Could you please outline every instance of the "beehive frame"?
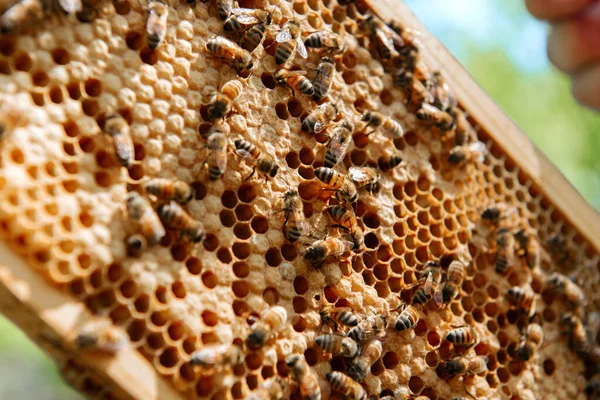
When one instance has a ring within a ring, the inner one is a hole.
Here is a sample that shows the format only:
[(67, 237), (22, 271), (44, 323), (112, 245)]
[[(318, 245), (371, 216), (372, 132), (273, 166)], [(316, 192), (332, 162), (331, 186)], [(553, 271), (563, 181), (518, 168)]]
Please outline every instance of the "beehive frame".
[[(114, 358), (88, 354), (74, 354), (60, 347), (62, 340), (66, 343), (73, 328), (82, 319), (90, 317), (82, 303), (77, 302), (50, 285), (25, 262), (4, 245), (2, 268), (0, 278), (2, 285), (0, 305), (3, 312), (16, 323), (36, 342), (64, 364), (68, 364), (73, 357), (82, 371), (91, 370), (87, 375), (92, 382), (107, 382), (107, 393), (116, 398), (155, 399), (183, 397), (167, 381), (154, 371), (147, 361), (133, 350), (126, 350)], [(487, 134), (499, 148), (498, 152), (507, 155), (506, 160), (509, 168), (518, 169), (519, 179), (530, 188), (531, 196), (540, 199), (545, 196), (543, 203), (546, 214), (556, 220), (567, 221), (580, 236), (578, 243), (587, 243), (590, 247), (586, 250), (590, 259), (595, 257), (600, 248), (600, 218), (573, 189), (564, 178), (532, 144), (520, 130), (501, 112), (435, 38), (430, 35), (412, 14), (404, 4), (391, 1), (373, 1), (373, 10), (380, 15), (395, 15), (399, 21), (421, 32), (421, 40), (424, 44), (423, 57), (426, 64), (432, 68), (440, 67), (465, 110), (470, 114), (473, 121), (481, 128), (480, 135), (484, 138)], [(87, 385), (79, 379), (78, 387)], [(127, 374), (126, 371), (136, 371), (135, 375)]]

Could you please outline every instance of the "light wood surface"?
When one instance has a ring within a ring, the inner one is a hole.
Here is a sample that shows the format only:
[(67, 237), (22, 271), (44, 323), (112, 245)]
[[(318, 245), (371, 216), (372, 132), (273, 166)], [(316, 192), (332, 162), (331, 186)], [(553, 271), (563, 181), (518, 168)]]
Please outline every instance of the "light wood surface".
[(419, 38), (424, 46), (421, 52), (423, 61), (431, 68), (443, 70), (445, 78), (463, 107), (515, 163), (525, 172), (552, 203), (587, 241), (593, 245), (596, 251), (600, 251), (600, 216), (583, 198), (559, 171), (531, 141), (523, 131), (513, 122), (485, 92), (453, 56), (425, 27), (412, 12), (407, 5), (398, 0), (370, 0), (373, 11), (385, 21), (394, 19), (422, 33)]
[[(0, 243), (0, 252), (2, 263), (0, 267), (0, 310), (23, 330), (31, 339), (56, 358), (63, 358), (68, 355), (59, 356), (64, 349), (56, 348), (56, 344), (64, 343), (73, 335), (74, 327), (92, 317), (83, 304), (74, 300), (48, 284), (47, 280), (37, 273), (22, 259), (14, 254), (4, 243)], [(99, 375), (110, 387), (110, 391), (124, 399), (155, 400), (162, 399), (177, 400), (182, 398), (172, 385), (159, 376), (151, 364), (133, 349), (127, 348), (120, 351), (115, 356), (89, 353), (77, 353), (77, 360)]]

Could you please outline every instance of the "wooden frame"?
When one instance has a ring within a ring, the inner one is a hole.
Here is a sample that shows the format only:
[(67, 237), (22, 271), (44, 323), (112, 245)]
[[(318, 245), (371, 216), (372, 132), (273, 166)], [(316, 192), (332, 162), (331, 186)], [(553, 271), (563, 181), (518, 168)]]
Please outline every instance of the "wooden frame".
[[(430, 34), (404, 3), (394, 0), (372, 0), (373, 11), (387, 20), (392, 16), (404, 24), (421, 32), (420, 38), (424, 45), (421, 56), (428, 67), (444, 69), (448, 83), (454, 90), (462, 106), (495, 141), (510, 158), (529, 176), (539, 189), (596, 250), (600, 252), (600, 216), (591, 208), (562, 175), (485, 93), (436, 38)], [(57, 348), (47, 339), (54, 337), (57, 342), (64, 344), (78, 322), (91, 318), (85, 306), (62, 293), (11, 251), (5, 244), (0, 244), (0, 254), (4, 255), (0, 269), (0, 310), (21, 328), (35, 342), (58, 358), (67, 357), (62, 348)], [(99, 374), (120, 398), (151, 400), (184, 398), (171, 383), (159, 376), (150, 363), (134, 350), (127, 349), (112, 357), (90, 354), (77, 354), (76, 358), (92, 370)]]

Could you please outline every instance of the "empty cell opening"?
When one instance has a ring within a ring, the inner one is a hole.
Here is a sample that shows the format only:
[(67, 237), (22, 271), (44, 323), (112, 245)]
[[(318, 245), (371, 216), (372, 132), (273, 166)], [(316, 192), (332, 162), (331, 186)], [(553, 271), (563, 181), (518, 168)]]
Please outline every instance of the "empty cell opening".
[(250, 246), (246, 243), (240, 242), (236, 242), (232, 247), (233, 253), (238, 259), (243, 260), (241, 259), (245, 259), (250, 256), (251, 251), (250, 250)]
[(49, 82), (49, 78), (47, 74), (45, 72), (41, 71), (36, 71), (32, 76), (32, 83), (36, 86), (43, 87), (47, 86)]
[(299, 296), (295, 296), (292, 302), (293, 308), (296, 313), (301, 313), (305, 312), (308, 307), (308, 303), (307, 302), (303, 297)]
[(223, 209), (219, 214), (220, 220), (222, 225), (229, 228), (235, 225), (236, 219), (234, 213), (229, 210)]
[(421, 378), (420, 378), (416, 376), (412, 376), (409, 380), (408, 386), (411, 391), (416, 394), (420, 393), (423, 388), (424, 384)]
[(236, 207), (235, 212), (236, 216), (239, 221), (247, 221), (251, 219), (253, 215), (253, 211), (251, 206), (247, 204), (241, 204)]
[(281, 253), (280, 253), (279, 249), (276, 248), (272, 248), (267, 251), (265, 255), (265, 259), (268, 265), (272, 267), (276, 267), (280, 265), (282, 261)]
[(288, 102), (287, 106), (289, 113), (293, 117), (299, 117), (301, 116), (303, 112), (303, 108), (300, 102), (294, 98)]
[(219, 242), (218, 238), (214, 235), (210, 233), (206, 235), (204, 240), (203, 243), (204, 246), (207, 251), (214, 251), (219, 246)]
[(267, 287), (263, 293), (263, 298), (267, 304), (271, 306), (277, 304), (279, 301), (280, 296), (278, 292), (275, 288), (269, 287), (268, 289)]
[(257, 215), (252, 219), (251, 223), (251, 227), (254, 232), (261, 234), (263, 234), (267, 232), (269, 228), (269, 224), (267, 218), (261, 215)]
[(286, 155), (286, 162), (289, 168), (294, 169), (298, 168), (300, 164), (300, 160), (298, 156), (298, 153), (294, 152), (291, 152)]
[(146, 64), (151, 65), (155, 65), (158, 61), (158, 52), (155, 51), (147, 47), (144, 47), (140, 52), (140, 59)]
[(300, 151), (299, 156), (300, 162), (305, 165), (310, 165), (314, 162), (315, 158), (311, 148), (303, 147)]
[(263, 72), (261, 76), (261, 80), (264, 86), (268, 89), (273, 90), (276, 86), (276, 82), (272, 74), (270, 74), (266, 72)]
[(32, 100), (35, 105), (40, 107), (44, 106), (45, 102), (44, 98), (44, 94), (40, 92), (30, 92), (30, 93)]
[(243, 202), (248, 203), (252, 202), (257, 195), (257, 193), (256, 189), (253, 185), (249, 183), (244, 183), (238, 190), (238, 198)]
[(77, 82), (73, 82), (66, 85), (67, 92), (70, 98), (74, 100), (79, 100), (81, 97), (81, 93), (80, 84)]
[(221, 262), (225, 264), (229, 264), (232, 260), (232, 257), (230, 252), (228, 248), (220, 248), (217, 253), (217, 257)]
[(202, 265), (201, 260), (195, 257), (191, 257), (186, 260), (186, 267), (189, 273), (193, 275), (199, 275), (202, 269)]
[(306, 293), (309, 289), (309, 284), (308, 280), (304, 277), (300, 276), (297, 276), (294, 280), (293, 284), (295, 292), (300, 295), (302, 295)]
[(275, 107), (275, 112), (279, 119), (285, 120), (289, 119), (290, 115), (288, 111), (287, 107), (285, 103), (277, 103)]
[(244, 262), (236, 262), (235, 264), (234, 262), (232, 269), (234, 273), (235, 276), (239, 278), (244, 278), (248, 276), (250, 271), (248, 265)]
[(21, 53), (14, 58), (14, 66), (16, 70), (25, 72), (29, 71), (32, 67), (32, 61), (28, 54), (24, 53)]
[(204, 310), (201, 315), (203, 322), (206, 326), (212, 327), (217, 325), (218, 321), (218, 316), (215, 312), (208, 310)]
[(235, 281), (233, 282), (231, 287), (233, 292), (236, 297), (242, 298), (246, 297), (249, 293), (250, 289), (249, 286), (246, 281), (242, 280), (238, 280), (240, 281)]
[(201, 278), (203, 283), (207, 288), (212, 289), (217, 285), (218, 281), (217, 277), (214, 273), (210, 271), (206, 271), (206, 272), (202, 274)]
[(82, 110), (87, 116), (94, 117), (99, 111), (99, 105), (97, 101), (96, 100), (88, 99), (86, 99), (81, 102)]

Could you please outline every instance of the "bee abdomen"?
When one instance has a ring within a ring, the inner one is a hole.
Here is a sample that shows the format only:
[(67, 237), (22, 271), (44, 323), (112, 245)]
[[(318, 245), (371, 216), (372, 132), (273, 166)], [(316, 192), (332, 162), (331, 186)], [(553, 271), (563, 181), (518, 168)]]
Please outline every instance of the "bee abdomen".
[(318, 179), (327, 184), (328, 184), (333, 180), (334, 172), (332, 169), (328, 168), (321, 168), (323, 167), (315, 169), (315, 175)]
[(320, 48), (322, 47), (322, 43), (320, 35), (317, 33), (312, 33), (314, 34), (310, 34), (305, 40), (304, 43), (306, 47), (315, 48)]
[(284, 64), (290, 57), (294, 49), (293, 49), (292, 45), (288, 42), (280, 44), (277, 48), (275, 58), (276, 64), (279, 65)]
[(496, 257), (495, 264), (495, 271), (499, 274), (504, 274), (508, 268), (509, 266), (509, 262), (506, 256), (502, 255), (503, 254), (498, 253)]
[(269, 159), (263, 158), (265, 159), (259, 159), (258, 163), (257, 164), (260, 171), (271, 177), (275, 177), (276, 176), (279, 169), (279, 166), (273, 161)]
[(223, 27), (225, 31), (231, 32), (235, 32), (240, 30), (241, 29), (241, 25), (237, 19), (238, 18), (230, 17), (226, 19), (226, 20)]
[(162, 42), (162, 38), (160, 35), (156, 34), (149, 34), (147, 37), (147, 43), (149, 48), (153, 50), (157, 48), (161, 43)]
[(219, 168), (214, 166), (210, 166), (208, 170), (209, 172), (209, 178), (211, 181), (215, 181), (219, 179), (223, 174), (223, 171)]
[(352, 312), (348, 311), (341, 311), (337, 317), (337, 320), (345, 326), (354, 327), (358, 325), (358, 318)]
[(394, 168), (399, 165), (402, 161), (402, 158), (399, 156), (393, 156), (388, 158), (386, 157), (380, 157), (378, 161), (379, 168), (384, 172), (388, 171)]
[(335, 166), (339, 161), (336, 155), (331, 152), (327, 150), (324, 157), (324, 166), (328, 168), (331, 168)]
[(302, 123), (302, 131), (305, 132), (313, 132), (315, 131), (316, 121), (310, 118), (306, 118)]
[(314, 93), (314, 88), (312, 84), (309, 79), (305, 77), (301, 77), (300, 82), (299, 80), (298, 88), (301, 93), (308, 95), (313, 95)]
[(266, 341), (267, 337), (267, 332), (263, 329), (258, 328), (252, 331), (248, 336), (246, 341), (248, 348), (254, 350), (262, 348)]
[(424, 292), (426, 291), (420, 290), (416, 292), (413, 299), (413, 303), (422, 305), (426, 303), (430, 300), (431, 297)]
[(407, 316), (400, 315), (397, 319), (395, 323), (395, 330), (400, 332), (406, 330), (410, 329), (414, 326), (414, 322)]

